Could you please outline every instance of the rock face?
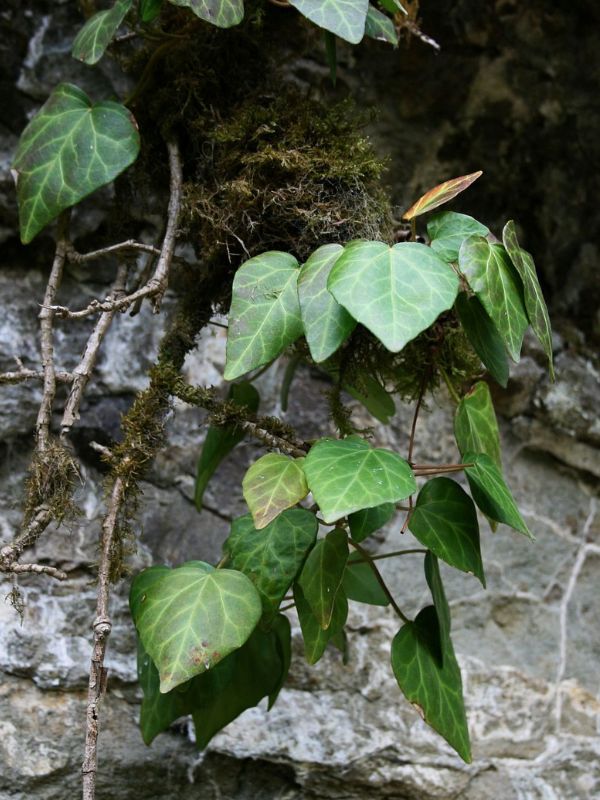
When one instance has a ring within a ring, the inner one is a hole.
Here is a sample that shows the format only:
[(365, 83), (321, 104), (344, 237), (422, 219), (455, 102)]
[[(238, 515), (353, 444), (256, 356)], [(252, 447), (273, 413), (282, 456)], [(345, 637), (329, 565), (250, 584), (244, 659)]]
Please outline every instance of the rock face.
[[(146, 749), (137, 730), (140, 694), (136, 684), (134, 635), (127, 611), (127, 580), (115, 589), (112, 607), (114, 626), (108, 651), (109, 689), (102, 711), (98, 800), (271, 800), (387, 798), (393, 800), (591, 800), (600, 796), (598, 581), (600, 561), (600, 512), (596, 497), (600, 475), (599, 368), (574, 334), (567, 332), (556, 340), (557, 383), (547, 383), (539, 351), (531, 341), (505, 392), (498, 393), (506, 476), (537, 540), (535, 544), (503, 527), (494, 535), (482, 524), (487, 592), (472, 577), (443, 570), (453, 616), (453, 637), (463, 673), (474, 754), (473, 764), (466, 767), (403, 699), (390, 672), (389, 644), (399, 625), (391, 612), (353, 604), (349, 622), (349, 664), (330, 651), (314, 669), (305, 665), (295, 617), (294, 660), (289, 681), (273, 710), (253, 709), (215, 738), (205, 753), (195, 751), (189, 724), (181, 720)], [(580, 263), (593, 260), (594, 219), (579, 213), (595, 177), (582, 163), (598, 148), (593, 111), (578, 115), (600, 62), (590, 47), (595, 5), (537, 4), (442, 2), (433, 9), (423, 0), (424, 28), (445, 45), (439, 58), (422, 45), (374, 59), (370, 48), (355, 56), (371, 79), (363, 88), (366, 99), (379, 95), (384, 110), (374, 133), (392, 153), (392, 174), (399, 205), (439, 179), (483, 165), (494, 180), (471, 201), (490, 222), (514, 209), (556, 295), (556, 305), (594, 336), (592, 279)], [(77, 500), (84, 513), (71, 527), (48, 532), (32, 557), (70, 572), (64, 585), (33, 577), (19, 581), (25, 601), (23, 622), (8, 603), (0, 602), (0, 800), (61, 800), (79, 795), (85, 697), (95, 593), (89, 565), (95, 562), (103, 496), (101, 466), (88, 446), (90, 440), (117, 435), (120, 414), (128, 407), (156, 351), (161, 321), (146, 313), (117, 319), (83, 408), (74, 442), (85, 463)], [(262, 450), (247, 442), (222, 466), (207, 490), (205, 511), (199, 516), (192, 503), (194, 468), (204, 433), (198, 412), (177, 406), (171, 419), (168, 446), (150, 470), (143, 488), (133, 573), (149, 564), (195, 558), (216, 560), (229, 527), (224, 518), (246, 511), (238, 488), (245, 468)], [(77, 22), (70, 4), (37, 2), (28, 9), (15, 2), (6, 4), (0, 23), (12, 39), (0, 52), (6, 75), (0, 88), (11, 111), (0, 131), (0, 152), (9, 155), (26, 115), (60, 77), (105, 92), (113, 77), (85, 70), (68, 58), (68, 41)], [(36, 315), (46, 276), (48, 239), (23, 252), (15, 243), (15, 206), (9, 182), (0, 176), (0, 228), (7, 254), (0, 280), (0, 371), (13, 368), (15, 356), (31, 367), (40, 362)], [(10, 540), (20, 519), (19, 503), (39, 397), (36, 387), (0, 387), (0, 540)], [(288, 414), (308, 437), (329, 430), (321, 383), (306, 369), (295, 380)], [(441, 397), (419, 421), (415, 459), (436, 461), (454, 453), (451, 410)], [(400, 605), (412, 616), (427, 600), (419, 556), (385, 563), (384, 574)], [(184, 367), (192, 380), (217, 384), (225, 356), (222, 330), (204, 336)], [(60, 300), (77, 306), (103, 291), (103, 276), (71, 273)], [(389, 428), (374, 426), (375, 442), (405, 452), (412, 410), (402, 407)], [(57, 361), (72, 368), (88, 330), (82, 325), (57, 338)], [(272, 368), (259, 380), (264, 412), (276, 412), (284, 366)], [(397, 521), (374, 540), (380, 551), (410, 546), (410, 534), (400, 535)], [(367, 426), (374, 421), (357, 406), (356, 417)], [(83, 217), (81, 222), (93, 230), (96, 219)]]

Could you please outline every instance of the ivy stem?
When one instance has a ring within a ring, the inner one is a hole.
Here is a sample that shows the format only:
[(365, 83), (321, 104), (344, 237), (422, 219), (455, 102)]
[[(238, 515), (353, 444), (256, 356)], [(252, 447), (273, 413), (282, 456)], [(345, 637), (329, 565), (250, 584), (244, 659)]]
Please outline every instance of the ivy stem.
[(224, 567), (227, 562), (229, 558), (229, 554), (224, 554), (217, 564), (215, 568), (220, 569)]
[(405, 615), (397, 604), (392, 594), (387, 586), (376, 565), (372, 556), (360, 545), (350, 538), (349, 537), (349, 542), (352, 546), (362, 557), (369, 565), (382, 589), (389, 600), (392, 607), (396, 613), (405, 623), (410, 622), (409, 618)]
[(452, 398), (456, 402), (457, 406), (461, 401), (461, 399), (444, 368), (438, 365), (439, 371), (445, 383)]
[[(380, 554), (370, 556), (371, 561), (381, 560), (401, 556), (415, 554), (426, 554), (428, 550), (420, 548), (414, 548), (412, 549), (407, 549)], [(368, 563), (366, 560), (353, 560), (348, 562), (348, 566), (351, 566), (355, 564)]]
[(451, 473), (463, 471), (467, 468), (475, 466), (473, 462), (469, 463), (446, 464), (440, 465), (412, 465), (413, 471), (416, 476), (425, 476), (443, 473)]
[(294, 602), (290, 603), (290, 604), (279, 608), (279, 611), (280, 613), (291, 609), (295, 607), (295, 603)]

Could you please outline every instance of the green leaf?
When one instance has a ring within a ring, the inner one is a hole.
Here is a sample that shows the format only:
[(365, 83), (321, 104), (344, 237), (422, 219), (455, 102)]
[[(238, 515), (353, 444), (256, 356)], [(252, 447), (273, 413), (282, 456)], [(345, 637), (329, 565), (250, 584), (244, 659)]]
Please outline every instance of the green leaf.
[(365, 27), (365, 35), (373, 39), (389, 43), (395, 46), (398, 46), (398, 35), (392, 20), (372, 5), (369, 4)]
[(459, 194), (464, 191), (476, 180), (483, 174), (480, 170), (477, 172), (455, 178), (438, 185), (427, 192), (417, 201), (402, 216), (403, 219), (410, 220), (415, 217), (430, 211), (452, 200)]
[(386, 449), (372, 448), (362, 439), (354, 436), (342, 440), (322, 439), (313, 446), (305, 460), (304, 468), (309, 488), (322, 512), (325, 522), (331, 523), (353, 512), (390, 502), (394, 503), (409, 496), (416, 491), (416, 484), (410, 465), (398, 455)]
[(313, 613), (309, 604), (305, 598), (300, 586), (297, 582), (294, 586), (294, 598), (304, 642), (305, 657), (308, 663), (312, 665), (318, 662), (330, 641), (334, 642), (338, 640), (346, 622), (348, 613), (348, 602), (342, 588), (336, 592), (330, 626), (324, 630)]
[(348, 559), (342, 585), (347, 598), (356, 602), (380, 606), (389, 606), (389, 598), (383, 590), (372, 569), (368, 563), (362, 560), (361, 554), (352, 553)]
[(342, 384), (345, 391), (362, 404), (373, 417), (384, 424), (388, 424), (396, 412), (396, 408), (393, 398), (379, 382), (372, 376), (368, 374), (361, 374), (356, 380), (355, 386), (347, 383)]
[(288, 409), (289, 395), (292, 383), (298, 368), (302, 362), (301, 354), (297, 353), (290, 357), (287, 364), (281, 386), (280, 397), (281, 410), (286, 413)]
[(554, 380), (553, 354), (551, 325), (548, 313), (532, 256), (520, 247), (517, 236), (514, 221), (509, 221), (503, 229), (503, 240), (505, 248), (523, 283), (525, 307), (534, 333), (542, 345), (548, 359), (551, 378)]
[(433, 323), (440, 313), (450, 308), (456, 299), (459, 283), (458, 277), (452, 268), (425, 245), (412, 242), (399, 243), (391, 247), (382, 242), (355, 241), (348, 245), (333, 267), (328, 282), (328, 288), (337, 300), (355, 318), (379, 338), (389, 351), (398, 352), (410, 341)]
[(360, 543), (370, 535), (381, 528), (391, 520), (395, 512), (395, 507), (394, 503), (384, 503), (377, 506), (361, 510), (349, 515), (348, 519), (351, 537), (356, 542)]
[(135, 620), (140, 612), (142, 604), (146, 599), (146, 591), (151, 585), (169, 573), (171, 568), (165, 565), (156, 565), (140, 572), (133, 580), (130, 588), (129, 599), (129, 604), (132, 617)]
[(327, 289), (327, 280), (333, 266), (345, 249), (339, 244), (323, 245), (313, 253), (301, 269), (298, 281), (298, 294), (305, 335), (313, 360), (319, 363), (330, 357), (339, 347), (356, 326), (356, 322), (345, 309), (341, 307)]
[(242, 485), (244, 497), (252, 514), (255, 526), (259, 530), (264, 528), (283, 511), (297, 504), (309, 492), (302, 466), (303, 459), (293, 459), (282, 454), (270, 453), (255, 461), (245, 474)]
[(404, 5), (399, 2), (399, 0), (380, 0), (381, 5), (389, 12), (393, 14), (400, 12), (408, 16), (408, 12), (404, 6)]
[(111, 9), (98, 12), (89, 19), (74, 40), (72, 50), (72, 54), (74, 58), (90, 65), (95, 64), (101, 59), (131, 7), (133, 0), (118, 0)]
[(12, 168), (16, 175), (21, 236), (23, 244), (28, 243), (52, 220), (64, 210), (74, 205), (95, 190), (110, 182), (136, 160), (141, 142), (133, 115), (122, 105), (109, 101), (92, 104), (84, 92), (70, 84), (60, 84), (22, 133)]
[[(213, 474), (224, 459), (245, 436), (245, 430), (234, 424), (217, 427), (209, 427), (198, 463), (197, 470), (194, 499), (199, 512), (202, 508), (203, 496), (206, 488)], [(254, 414), (258, 409), (260, 398), (258, 392), (253, 385), (247, 382), (242, 382), (231, 386), (228, 395), (228, 400), (232, 400), (237, 404), (246, 408)]]
[[(199, 723), (198, 746), (204, 747), (213, 735), (246, 709), (258, 703), (265, 695), (272, 699), (271, 707), (287, 675), (290, 661), (291, 647), (289, 621), (282, 615), (278, 615), (267, 632), (257, 627), (243, 646), (232, 653), (211, 669), (195, 677), (165, 694), (159, 691), (159, 675), (155, 665), (139, 642), (138, 655), (138, 676), (144, 696), (141, 709), (140, 726), (144, 742), (149, 745), (157, 734), (165, 730), (179, 717), (195, 712)], [(234, 699), (227, 696), (233, 692), (237, 693)]]
[(260, 618), (262, 609), (260, 597), (250, 580), (239, 572), (224, 569), (216, 570), (207, 564), (197, 562), (171, 570), (145, 588), (145, 597), (131, 609), (135, 611), (134, 621), (144, 648), (156, 665), (160, 674), (160, 690), (164, 693), (219, 663), (222, 659), (245, 642)]
[(363, 38), (368, 7), (368, 0), (290, 0), (290, 4), (294, 7), (304, 16), (320, 27), (336, 35), (352, 44), (357, 44)]
[(150, 23), (159, 16), (162, 7), (163, 0), (140, 0), (139, 12), (140, 18), (143, 23)]
[(318, 526), (315, 515), (304, 509), (292, 509), (283, 512), (262, 530), (256, 530), (250, 514), (233, 520), (230, 536), (223, 545), (224, 551), (230, 555), (229, 566), (244, 573), (253, 583), (261, 596), (264, 611), (274, 613), (300, 570), (309, 551), (315, 542)]
[(430, 589), (434, 605), (438, 619), (440, 638), (442, 646), (440, 654), (442, 663), (447, 649), (443, 645), (450, 642), (451, 624), (451, 619), (449, 607), (446, 598), (438, 562), (437, 558), (432, 552), (428, 552), (425, 556), (424, 563), (424, 569), (427, 583)]
[[(404, 625), (397, 634), (392, 643), (391, 659), (393, 671), (400, 688), (406, 697), (420, 712), (424, 720), (446, 740), (468, 764), (471, 760), (470, 742), (463, 698), (461, 673), (450, 640), (443, 641), (440, 637), (438, 615), (434, 606), (428, 606), (419, 612), (415, 620)], [(441, 650), (443, 657), (442, 662), (435, 654)]]
[(324, 30), (323, 33), (325, 45), (326, 57), (330, 72), (330, 75), (333, 87), (336, 87), (337, 77), (337, 39), (330, 31)]
[(498, 522), (503, 523), (524, 534), (533, 540), (534, 538), (522, 517), (499, 469), (487, 454), (465, 453), (463, 457), (465, 463), (473, 463), (473, 466), (465, 469), (473, 498), (480, 509), (486, 516)]
[(490, 233), (487, 227), (470, 216), (450, 211), (443, 211), (433, 216), (428, 223), (427, 230), (430, 240), (430, 246), (443, 260), (456, 263), (461, 243), (471, 235), (486, 236)]
[(450, 565), (462, 571), (474, 574), (485, 588), (485, 580), (480, 548), (480, 537), (476, 510), (473, 501), (457, 483), (448, 478), (440, 477), (429, 480), (420, 490), (414, 510), (409, 519), (408, 527), (415, 537), (435, 555)]
[(302, 571), (298, 579), (298, 583), (315, 617), (323, 629), (327, 629), (331, 623), (336, 595), (341, 585), (348, 556), (348, 541), (346, 531), (340, 528), (336, 528), (323, 539), (319, 540), (309, 554)]
[(509, 375), (508, 360), (502, 338), (494, 324), (476, 296), (468, 297), (466, 293), (460, 293), (457, 298), (456, 309), (462, 326), (473, 348), (491, 375), (501, 386), (506, 387)]
[(291, 626), (287, 617), (282, 614), (278, 614), (274, 619), (271, 625), (271, 629), (276, 638), (276, 645), (281, 661), (282, 666), (280, 677), (275, 686), (271, 691), (269, 695), (268, 710), (272, 708), (284, 684), (288, 674), (292, 656), (291, 630)]
[(190, 8), (193, 13), (199, 18), (220, 28), (228, 28), (236, 25), (240, 23), (244, 16), (244, 4), (243, 0), (169, 0), (170, 3), (177, 6)]
[(299, 272), (297, 261), (292, 255), (277, 251), (271, 251), (249, 259), (237, 271), (233, 281), (232, 302), (229, 314), (225, 379), (232, 380), (274, 359), (303, 333), (297, 290), (297, 283)]
[(486, 453), (501, 471), (502, 468), (500, 441), (498, 426), (490, 391), (486, 382), (480, 380), (462, 398), (457, 408), (454, 423), (454, 431), (457, 444), (461, 455), (467, 452)]
[(196, 743), (199, 749), (204, 749), (215, 734), (236, 718), (245, 710), (255, 706), (265, 697), (271, 698), (276, 696), (287, 675), (287, 666), (282, 659), (280, 638), (283, 633), (273, 630), (265, 632), (257, 628), (246, 644), (230, 656), (234, 660), (231, 679), (221, 692), (208, 697), (201, 707), (194, 710), (193, 715), (196, 737)]
[(523, 338), (528, 322), (522, 300), (522, 289), (519, 278), (515, 271), (505, 250), (501, 245), (492, 244), (482, 237), (474, 236), (464, 240), (459, 253), (459, 267), (472, 289), (477, 295), (498, 330), (513, 361), (519, 361)]

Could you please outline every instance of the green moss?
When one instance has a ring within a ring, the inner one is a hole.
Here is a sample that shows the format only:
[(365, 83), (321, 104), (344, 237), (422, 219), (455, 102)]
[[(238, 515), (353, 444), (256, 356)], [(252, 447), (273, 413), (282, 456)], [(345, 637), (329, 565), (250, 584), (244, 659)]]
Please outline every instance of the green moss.
[(78, 467), (69, 450), (55, 438), (50, 438), (44, 451), (35, 450), (26, 483), (24, 515), (24, 524), (31, 522), (40, 507), (44, 506), (49, 509), (52, 520), (59, 524), (66, 520), (72, 519), (80, 513), (73, 499), (73, 492), (80, 479)]

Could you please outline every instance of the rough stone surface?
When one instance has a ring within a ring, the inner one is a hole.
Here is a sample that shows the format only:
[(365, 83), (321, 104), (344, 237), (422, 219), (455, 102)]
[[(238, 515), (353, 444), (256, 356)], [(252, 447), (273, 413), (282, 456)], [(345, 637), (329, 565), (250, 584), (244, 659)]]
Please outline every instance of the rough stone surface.
[[(599, 62), (592, 44), (596, 7), (590, 3), (460, 2), (431, 5), (423, 0), (423, 27), (444, 44), (439, 58), (419, 43), (392, 55), (368, 47), (354, 55), (362, 75), (362, 99), (384, 107), (373, 134), (392, 152), (391, 179), (399, 206), (440, 178), (483, 166), (489, 181), (468, 200), (493, 222), (511, 209), (526, 231), (561, 313), (574, 315), (556, 339), (557, 383), (548, 383), (539, 348), (530, 340), (505, 392), (498, 392), (506, 476), (537, 539), (535, 544), (502, 526), (495, 535), (482, 523), (487, 592), (474, 578), (443, 569), (453, 616), (453, 637), (463, 672), (474, 754), (473, 765), (465, 766), (402, 698), (389, 668), (389, 642), (399, 626), (391, 612), (353, 604), (349, 623), (349, 664), (332, 651), (313, 669), (303, 662), (297, 622), (294, 617), (294, 662), (289, 681), (274, 709), (254, 708), (214, 739), (205, 754), (196, 753), (189, 724), (181, 720), (146, 749), (137, 730), (140, 694), (135, 681), (134, 635), (127, 613), (127, 580), (116, 588), (112, 603), (114, 626), (108, 653), (109, 689), (102, 715), (98, 800), (321, 800), (498, 800), (594, 800), (600, 796), (598, 580), (600, 562), (598, 365), (576, 326), (594, 336), (598, 220), (580, 210), (593, 207), (598, 121), (588, 102)], [(26, 602), (23, 622), (8, 604), (0, 601), (0, 800), (62, 800), (79, 795), (84, 707), (94, 602), (93, 573), (103, 501), (102, 468), (88, 442), (118, 436), (119, 417), (145, 382), (163, 322), (147, 314), (119, 317), (109, 338), (73, 437), (84, 464), (77, 500), (84, 514), (67, 529), (51, 530), (31, 556), (69, 571), (67, 584), (27, 577), (19, 581)], [(0, 99), (11, 111), (0, 124), (0, 238), (6, 243), (0, 280), (0, 371), (13, 368), (15, 356), (31, 368), (40, 362), (36, 315), (47, 272), (48, 237), (24, 252), (16, 246), (14, 199), (7, 169), (16, 138), (31, 111), (59, 79), (72, 79), (99, 95), (115, 86), (115, 76), (76, 65), (67, 54), (76, 14), (67, 2), (20, 4), (12, 0), (0, 15), (2, 33)], [(204, 434), (201, 413), (176, 405), (169, 422), (169, 442), (142, 483), (136, 553), (129, 559), (132, 573), (149, 564), (195, 558), (217, 559), (228, 530), (227, 517), (245, 512), (239, 486), (246, 467), (262, 450), (246, 442), (220, 468), (206, 493), (205, 511), (199, 516), (192, 505), (195, 464)], [(0, 541), (11, 539), (20, 519), (19, 499), (27, 466), (39, 392), (30, 386), (0, 388)], [(298, 371), (288, 413), (306, 438), (329, 431), (321, 381), (307, 370)], [(416, 459), (444, 460), (455, 452), (449, 406), (441, 396), (418, 421)], [(384, 563), (383, 574), (409, 615), (428, 600), (418, 557)], [(208, 385), (221, 382), (224, 348), (223, 330), (206, 333), (184, 366), (190, 380)], [(72, 270), (60, 299), (77, 307), (104, 291), (110, 270), (90, 276)], [(412, 411), (401, 407), (389, 428), (374, 426), (375, 442), (405, 452)], [(71, 368), (86, 338), (86, 323), (57, 338), (57, 363)], [(264, 412), (277, 413), (283, 367), (273, 367), (259, 379)], [(414, 541), (394, 523), (373, 541), (378, 550), (398, 549)], [(92, 231), (100, 219), (83, 213), (74, 223)], [(374, 421), (356, 404), (355, 417), (366, 426)]]

